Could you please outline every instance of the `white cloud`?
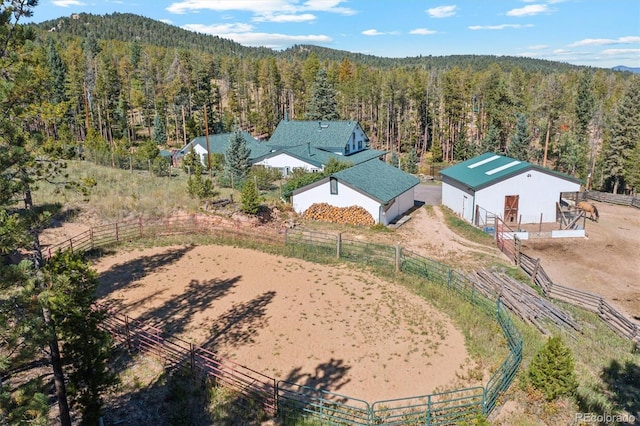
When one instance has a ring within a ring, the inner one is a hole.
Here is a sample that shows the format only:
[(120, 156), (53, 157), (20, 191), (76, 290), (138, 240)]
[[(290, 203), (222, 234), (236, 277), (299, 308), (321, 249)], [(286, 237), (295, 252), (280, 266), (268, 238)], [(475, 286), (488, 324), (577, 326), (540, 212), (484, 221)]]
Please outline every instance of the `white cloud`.
[(604, 55), (610, 56), (617, 55), (630, 55), (628, 54), (635, 55), (640, 55), (640, 49), (606, 49), (601, 52)]
[(528, 5), (522, 8), (512, 9), (505, 14), (508, 16), (517, 16), (515, 17), (524, 16), (530, 16), (548, 12), (549, 10), (548, 6), (544, 4), (538, 4), (534, 5)]
[(541, 50), (545, 49), (549, 47), (548, 45), (531, 45), (533, 46), (529, 46), (528, 49), (537, 50)]
[(287, 23), (296, 22), (306, 22), (315, 20), (316, 16), (312, 14), (298, 14), (300, 15), (292, 14), (278, 14), (274, 15), (268, 14), (260, 16), (256, 16), (252, 21), (259, 22)]
[(383, 32), (381, 32), (375, 29), (371, 29), (363, 31), (362, 30), (361, 34), (369, 36), (373, 36), (392, 35), (397, 35), (401, 34), (397, 31)]
[(87, 4), (77, 0), (55, 0), (51, 2), (53, 5), (61, 7), (81, 6), (85, 6)]
[(223, 33), (242, 33), (249, 32), (253, 30), (253, 26), (249, 24), (239, 23), (229, 23), (227, 24), (208, 25), (198, 24), (188, 24), (183, 26), (182, 28), (192, 31), (207, 34), (216, 35), (220, 35)]
[(467, 27), (471, 30), (494, 30), (515, 29), (519, 29), (533, 27), (533, 24), (523, 24), (525, 25), (517, 24), (503, 24), (499, 25), (489, 25), (483, 26), (477, 25)]
[(427, 9), (426, 11), (429, 16), (433, 18), (443, 18), (453, 16), (455, 15), (457, 6), (453, 5), (446, 6), (440, 6), (433, 8)]
[[(182, 14), (204, 10), (208, 10), (220, 12), (229, 11), (240, 11), (253, 13), (256, 18), (261, 18), (266, 21), (270, 17), (281, 15), (293, 15), (312, 11), (333, 13), (345, 15), (352, 15), (357, 12), (352, 9), (339, 6), (346, 0), (309, 0), (302, 4), (299, 4), (298, 0), (185, 0), (170, 4), (166, 9), (169, 13)], [(282, 22), (291, 22), (291, 20), (286, 20)]]
[(362, 32), (363, 35), (372, 36), (378, 36), (383, 35), (386, 33), (382, 32), (377, 31), (379, 30), (374, 29), (371, 29), (363, 31)]
[(190, 24), (181, 27), (187, 30), (212, 35), (231, 40), (246, 46), (262, 46), (277, 49), (285, 48), (295, 44), (308, 44), (312, 43), (325, 44), (334, 41), (331, 37), (324, 35), (291, 35), (274, 33), (252, 32), (254, 28), (252, 25), (241, 23), (229, 23), (225, 24), (212, 25)]
[(597, 46), (619, 44), (631, 44), (640, 43), (640, 36), (627, 36), (625, 37), (621, 37), (617, 39), (584, 39), (573, 43), (569, 45), (570, 47), (587, 46)]
[(424, 28), (418, 28), (413, 30), (412, 31), (411, 29), (410, 34), (423, 35), (428, 35), (435, 34), (438, 32), (437, 31)]

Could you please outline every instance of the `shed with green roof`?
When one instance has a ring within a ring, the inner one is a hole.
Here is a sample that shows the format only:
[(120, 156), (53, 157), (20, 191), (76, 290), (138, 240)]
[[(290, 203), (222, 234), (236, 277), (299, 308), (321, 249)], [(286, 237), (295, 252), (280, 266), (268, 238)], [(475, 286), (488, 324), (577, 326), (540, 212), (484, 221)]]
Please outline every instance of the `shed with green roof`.
[(292, 204), (295, 211), (303, 214), (312, 204), (325, 203), (337, 207), (345, 207), (360, 206), (369, 212), (376, 223), (387, 225), (414, 206), (414, 188), (419, 182), (418, 178), (386, 163), (378, 159), (372, 159), (335, 173), (330, 176), (306, 186), (295, 190), (292, 195)]
[(583, 181), (569, 175), (513, 158), (489, 152), (442, 170), (442, 203), (464, 219), (472, 223), (479, 224), (488, 216), (498, 216), (508, 223), (547, 223), (556, 221), (556, 203), (560, 201), (561, 192), (578, 192)]

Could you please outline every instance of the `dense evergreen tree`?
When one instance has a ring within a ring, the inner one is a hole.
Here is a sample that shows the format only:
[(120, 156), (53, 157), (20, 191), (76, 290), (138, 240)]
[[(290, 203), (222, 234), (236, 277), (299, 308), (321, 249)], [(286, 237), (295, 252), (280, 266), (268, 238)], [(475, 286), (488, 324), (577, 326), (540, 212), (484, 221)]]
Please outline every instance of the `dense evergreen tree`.
[(540, 390), (549, 401), (564, 396), (570, 396), (574, 394), (578, 385), (575, 373), (573, 357), (570, 350), (562, 341), (560, 337), (551, 337), (538, 353), (534, 357), (528, 369), (528, 378), (530, 382), (535, 388)]
[[(640, 141), (640, 77), (635, 76), (631, 79), (623, 97), (617, 109), (611, 129), (611, 133), (609, 145), (605, 152), (605, 168), (613, 193), (618, 193), (619, 189), (623, 186), (628, 178), (636, 175), (630, 171), (639, 166), (633, 163), (634, 154)], [(638, 181), (632, 183), (638, 186)]]
[(241, 195), (241, 203), (243, 212), (250, 215), (254, 215), (258, 213), (260, 208), (260, 199), (258, 190), (256, 184), (253, 179), (249, 179), (244, 183)]
[[(71, 425), (68, 401), (67, 386), (73, 387), (71, 396), (82, 394), (80, 405), (93, 407), (86, 412), (88, 423), (93, 413), (99, 412), (100, 403), (98, 395), (92, 391), (85, 393), (84, 389), (96, 389), (91, 385), (79, 382), (71, 384), (65, 380), (64, 364), (73, 365), (71, 377), (88, 365), (97, 378), (104, 372), (101, 358), (92, 351), (98, 347), (106, 348), (90, 312), (93, 294), (90, 287), (80, 292), (83, 273), (73, 274), (56, 270), (46, 270), (39, 234), (48, 217), (40, 213), (32, 197), (32, 189), (39, 180), (53, 181), (58, 176), (63, 164), (43, 156), (33, 138), (37, 136), (38, 118), (30, 114), (30, 106), (41, 104), (46, 93), (34, 89), (42, 81), (35, 73), (46, 61), (29, 42), (33, 35), (18, 22), (22, 17), (30, 16), (38, 1), (30, 0), (14, 1), (3, 1), (0, 16), (0, 73), (4, 77), (0, 82), (0, 110), (4, 112), (0, 117), (0, 233), (0, 247), (3, 255), (20, 252), (27, 258), (18, 264), (7, 262), (0, 262), (0, 288), (3, 296), (0, 300), (0, 329), (3, 360), (0, 364), (2, 375), (10, 375), (41, 354), (46, 356), (53, 373), (53, 379), (59, 411), (59, 420), (62, 425)], [(39, 401), (45, 388), (29, 391), (30, 398), (17, 399), (2, 397), (0, 403), (11, 403), (13, 408), (31, 417), (18, 419), (22, 421), (37, 421), (37, 413), (14, 406)], [(60, 337), (66, 345), (72, 345), (77, 337), (83, 345), (67, 346), (60, 352)], [(64, 316), (74, 314), (76, 320), (65, 323)], [(16, 208), (16, 200), (22, 200), (24, 208)], [(84, 341), (90, 335), (97, 339), (90, 343)], [(77, 285), (80, 293), (68, 292)], [(87, 271), (86, 265), (80, 269)]]
[(511, 136), (507, 151), (508, 155), (513, 158), (523, 161), (529, 161), (529, 155), (531, 138), (527, 121), (524, 114), (518, 114), (518, 117), (514, 134)]
[(414, 174), (418, 172), (418, 165), (419, 159), (416, 151), (412, 148), (402, 159), (401, 164), (402, 162), (402, 170), (408, 173)]
[(250, 170), (251, 166), (249, 158), (251, 152), (247, 145), (245, 138), (239, 130), (235, 130), (230, 137), (230, 143), (225, 153), (225, 164), (224, 166), (226, 178), (230, 181), (232, 187), (236, 187), (242, 185)]
[(158, 145), (165, 145), (167, 142), (166, 125), (165, 127), (164, 121), (160, 114), (156, 114), (154, 119), (153, 134), (153, 141)]
[(327, 75), (325, 69), (319, 69), (316, 79), (312, 87), (308, 105), (307, 108), (306, 119), (311, 120), (321, 120), (325, 121), (338, 120), (339, 118), (337, 107), (336, 96), (335, 91), (327, 79)]

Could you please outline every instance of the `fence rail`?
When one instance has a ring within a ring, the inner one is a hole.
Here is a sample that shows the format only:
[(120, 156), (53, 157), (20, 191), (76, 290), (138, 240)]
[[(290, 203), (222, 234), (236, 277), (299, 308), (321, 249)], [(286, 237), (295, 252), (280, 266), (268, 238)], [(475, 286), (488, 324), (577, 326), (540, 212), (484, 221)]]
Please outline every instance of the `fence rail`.
[(412, 424), (439, 425), (470, 422), (479, 415), (489, 415), (495, 407), (499, 398), (510, 386), (519, 368), (522, 358), (523, 339), (497, 295), (483, 295), (469, 278), (445, 265), (401, 248), (347, 240), (335, 235), (296, 230), (269, 230), (265, 228), (245, 227), (236, 222), (228, 223), (206, 217), (189, 215), (149, 221), (137, 220), (98, 227), (50, 247), (47, 254), (51, 256), (63, 249), (86, 251), (135, 239), (187, 233), (208, 234), (224, 241), (241, 239), (247, 244), (275, 244), (291, 246), (299, 257), (320, 259), (329, 256), (356, 262), (386, 266), (400, 273), (407, 273), (443, 286), (492, 316), (498, 321), (507, 343), (509, 354), (484, 387), (467, 388), (417, 397), (369, 403), (352, 397), (281, 381), (225, 359), (214, 353), (175, 337), (167, 336), (158, 328), (117, 313), (111, 312), (102, 326), (114, 336), (114, 340), (132, 351), (155, 354), (169, 368), (188, 368), (197, 376), (210, 379), (237, 392), (248, 408), (258, 407), (268, 413), (282, 418), (305, 417), (318, 420), (324, 424), (346, 424), (367, 425), (380, 424), (403, 425)]
[(561, 194), (562, 198), (569, 199), (576, 202), (584, 200), (591, 200), (613, 204), (631, 206), (638, 208), (640, 208), (640, 198), (634, 195), (615, 194), (596, 191), (584, 191), (580, 192), (564, 192)]
[(609, 327), (620, 335), (632, 341), (636, 346), (640, 348), (640, 326), (629, 319), (623, 314), (613, 307), (602, 297), (595, 294), (554, 283), (542, 267), (539, 260), (521, 252), (516, 235), (510, 238), (504, 234), (514, 232), (504, 224), (497, 224), (502, 221), (497, 217), (496, 222), (496, 241), (499, 248), (530, 277), (531, 281), (541, 289), (546, 296), (586, 309), (597, 314)]

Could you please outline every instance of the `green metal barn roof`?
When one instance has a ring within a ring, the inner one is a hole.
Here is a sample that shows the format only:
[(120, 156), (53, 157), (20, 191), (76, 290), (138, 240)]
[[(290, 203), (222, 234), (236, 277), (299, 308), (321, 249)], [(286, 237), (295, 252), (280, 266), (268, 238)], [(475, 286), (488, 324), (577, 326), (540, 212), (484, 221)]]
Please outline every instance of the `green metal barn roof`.
[(465, 185), (474, 190), (482, 188), (510, 177), (532, 169), (553, 175), (563, 179), (572, 181), (578, 183), (584, 183), (583, 181), (566, 174), (555, 171), (512, 158), (488, 152), (484, 154), (447, 168), (440, 171), (440, 174)]
[(378, 201), (382, 204), (386, 204), (398, 196), (420, 183), (418, 178), (380, 160), (373, 159), (333, 174), (332, 176), (345, 183), (367, 194)]

